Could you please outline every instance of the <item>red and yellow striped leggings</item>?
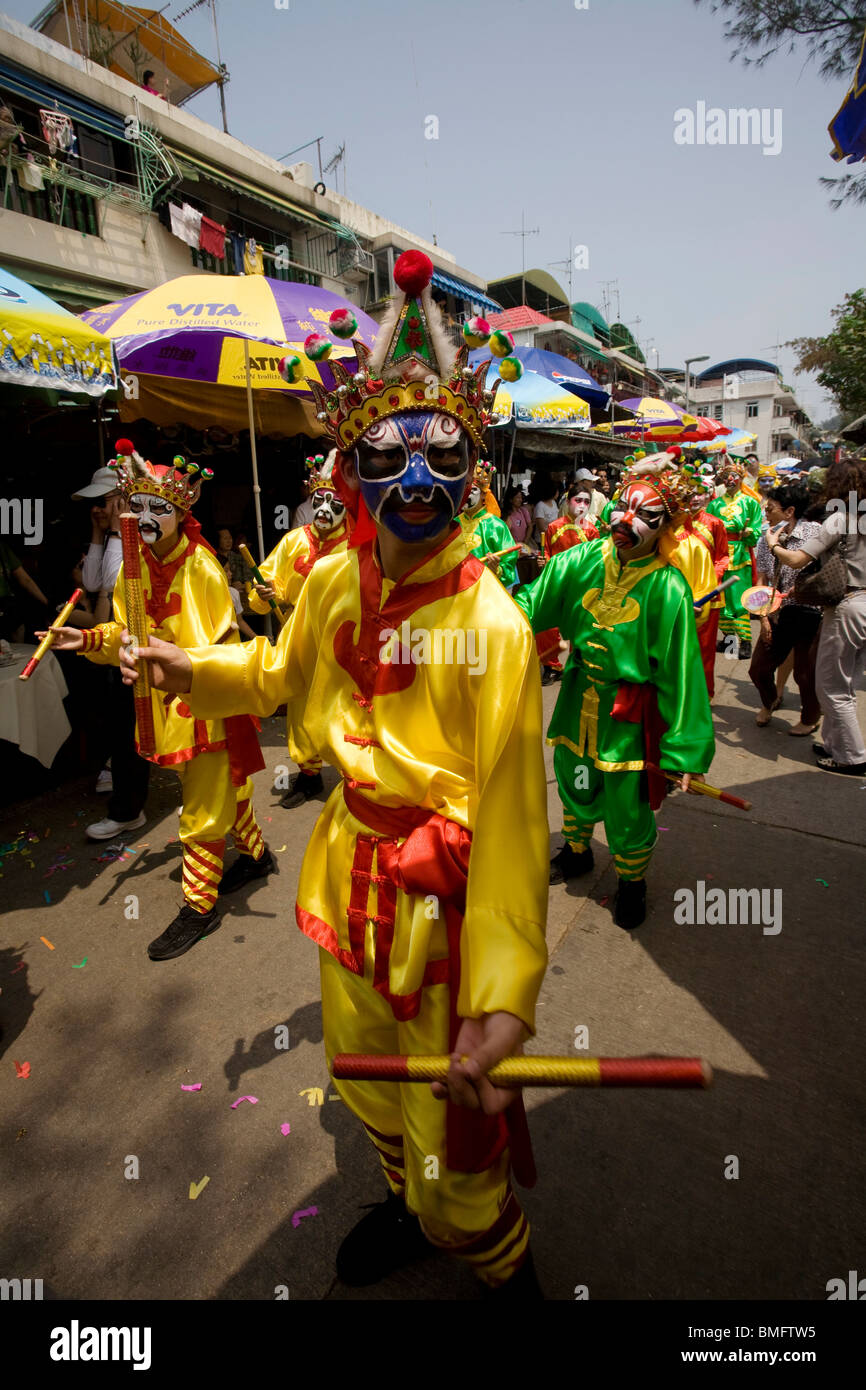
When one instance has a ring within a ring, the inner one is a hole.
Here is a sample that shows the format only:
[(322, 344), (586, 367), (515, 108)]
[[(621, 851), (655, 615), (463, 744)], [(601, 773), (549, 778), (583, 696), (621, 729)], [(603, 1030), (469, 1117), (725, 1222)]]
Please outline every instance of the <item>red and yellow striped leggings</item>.
[(183, 892), (187, 903), (203, 914), (215, 905), (219, 883), (222, 877), (226, 837), (231, 832), (238, 850), (259, 859), (264, 851), (264, 841), (252, 807), (253, 784), (250, 778), (240, 787), (232, 786), (228, 752), (219, 751), (200, 754), (177, 768), (182, 783), (183, 805), (178, 835), (183, 845)]

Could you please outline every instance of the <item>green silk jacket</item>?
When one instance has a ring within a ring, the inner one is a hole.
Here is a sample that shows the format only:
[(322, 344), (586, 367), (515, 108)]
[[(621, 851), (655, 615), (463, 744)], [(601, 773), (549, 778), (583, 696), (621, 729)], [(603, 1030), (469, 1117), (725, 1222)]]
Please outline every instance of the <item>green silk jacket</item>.
[(725, 526), (727, 532), (743, 531), (743, 540), (728, 540), (731, 559), (730, 570), (738, 569), (750, 564), (749, 549), (757, 544), (763, 528), (763, 520), (760, 502), (739, 490), (734, 496), (723, 495), (712, 500), (705, 508), (707, 512), (720, 518)]

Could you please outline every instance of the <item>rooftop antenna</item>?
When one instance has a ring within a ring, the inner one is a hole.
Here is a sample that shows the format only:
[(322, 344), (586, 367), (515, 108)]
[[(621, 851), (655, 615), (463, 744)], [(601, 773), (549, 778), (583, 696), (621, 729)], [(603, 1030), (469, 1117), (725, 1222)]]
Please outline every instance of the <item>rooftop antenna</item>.
[(330, 173), (336, 170), (341, 163), (343, 163), (344, 183), (344, 196), (345, 194), (345, 156), (346, 146), (344, 141), (339, 147), (335, 153), (324, 167), (324, 173)]
[(548, 263), (548, 267), (568, 271), (568, 284), (569, 306), (573, 298), (573, 273), (574, 267), (572, 254), (568, 259), (553, 263)]
[(521, 304), (525, 303), (525, 240), (528, 236), (540, 234), (540, 229), (526, 229), (525, 226), (525, 210), (522, 214), (521, 229), (518, 231), (505, 231), (500, 234), (521, 236), (522, 261), (521, 268)]
[(621, 320), (620, 293), (618, 287), (618, 278), (603, 282), (599, 282), (603, 288), (604, 296), (603, 300), (604, 308), (604, 315), (609, 325), (611, 321), (611, 316), (610, 312), (612, 301), (612, 294), (615, 293), (617, 302), (617, 320)]
[[(218, 82), (223, 128), (224, 132), (228, 134), (227, 116), (224, 91), (225, 80), (228, 75), (221, 58), (216, 10), (216, 0), (193, 0), (189, 5), (174, 17), (173, 23), (177, 23), (189, 14), (206, 4), (210, 8), (214, 28), (218, 68), (220, 75)], [(162, 13), (170, 6), (166, 5), (157, 13)]]

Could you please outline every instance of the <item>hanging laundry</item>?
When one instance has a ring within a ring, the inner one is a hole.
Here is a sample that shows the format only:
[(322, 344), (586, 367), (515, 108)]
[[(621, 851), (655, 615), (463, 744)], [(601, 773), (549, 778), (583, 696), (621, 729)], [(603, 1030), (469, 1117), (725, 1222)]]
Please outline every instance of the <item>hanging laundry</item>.
[(225, 247), (226, 231), (225, 227), (202, 214), (201, 220), (199, 245), (201, 250), (216, 257), (221, 260), (225, 258)]
[(245, 238), (239, 233), (235, 232), (229, 232), (228, 237), (233, 261), (234, 273), (240, 275), (245, 274), (244, 257)]
[(245, 243), (244, 254), (244, 273), (249, 274), (264, 275), (264, 267), (262, 250), (254, 239), (250, 239)]
[(187, 244), (195, 249), (199, 249), (200, 244), (201, 224), (202, 214), (185, 202), (181, 208), (174, 204), (169, 205), (172, 233)]
[(31, 191), (41, 191), (44, 187), (43, 175), (40, 166), (28, 158), (28, 161), (18, 167), (18, 178), (20, 186)]

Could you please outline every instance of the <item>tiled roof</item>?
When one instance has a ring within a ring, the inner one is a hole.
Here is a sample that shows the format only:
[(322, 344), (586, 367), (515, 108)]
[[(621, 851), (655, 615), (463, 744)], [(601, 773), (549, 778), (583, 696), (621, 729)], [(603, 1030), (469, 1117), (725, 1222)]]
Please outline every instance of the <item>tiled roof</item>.
[(495, 328), (512, 332), (519, 329), (554, 323), (549, 317), (524, 305), (488, 315), (488, 322)]

